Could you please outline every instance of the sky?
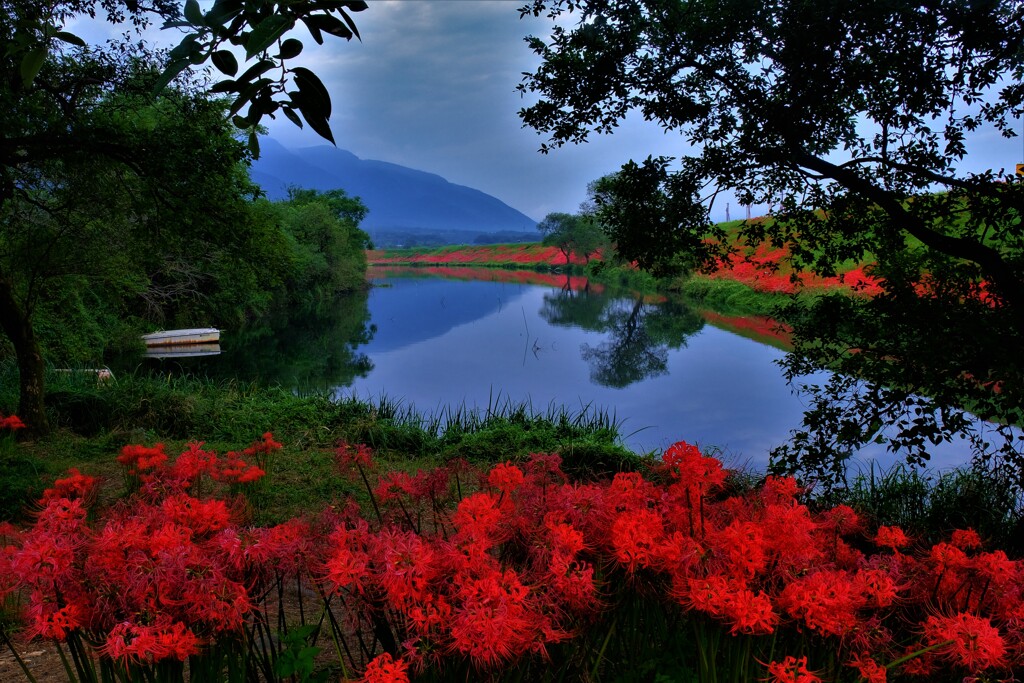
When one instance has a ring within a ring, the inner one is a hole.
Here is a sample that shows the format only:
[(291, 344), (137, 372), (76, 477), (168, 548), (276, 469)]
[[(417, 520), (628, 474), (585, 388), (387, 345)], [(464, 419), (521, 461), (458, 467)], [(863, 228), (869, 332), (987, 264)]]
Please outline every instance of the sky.
[[(331, 41), (311, 52), (307, 62), (329, 89), (334, 107), (330, 123), (338, 145), (362, 158), (383, 160), (439, 174), (450, 181), (488, 192), (537, 220), (554, 211), (577, 212), (590, 181), (616, 170), (632, 157), (678, 153), (679, 140), (665, 136), (660, 129), (641, 120), (627, 122), (614, 136), (598, 137), (586, 145), (565, 147), (543, 156), (538, 150), (546, 137), (523, 127), (517, 112), (532, 102), (515, 91), (524, 73), (540, 63), (523, 40), (529, 34), (545, 35), (551, 26), (548, 19), (518, 18), (524, 0), (394, 0), (370, 3), (368, 10), (353, 15), (363, 41)], [(323, 144), (310, 130), (300, 131), (283, 119), (270, 127), (272, 137), (288, 147)]]
[[(630, 116), (611, 136), (592, 135), (589, 143), (556, 149), (545, 156), (537, 150), (547, 137), (523, 128), (517, 112), (533, 102), (515, 91), (523, 72), (531, 71), (540, 63), (523, 40), (528, 34), (547, 35), (551, 20), (529, 16), (520, 20), (518, 9), (526, 0), (370, 0), (368, 10), (353, 15), (363, 40), (346, 41), (330, 37), (320, 47), (300, 28), (295, 34), (307, 47), (295, 63), (311, 68), (324, 82), (334, 103), (330, 123), (337, 145), (365, 159), (378, 159), (438, 174), (455, 183), (470, 186), (492, 195), (537, 220), (554, 211), (576, 212), (586, 197), (586, 183), (619, 169), (624, 162), (653, 155), (681, 156), (689, 149), (679, 134), (669, 134), (638, 116)], [(969, 146), (969, 155), (962, 170), (1006, 169), (1024, 160), (1021, 143), (982, 132)], [(327, 143), (309, 129), (300, 130), (281, 116), (269, 126), (270, 136), (290, 149)], [(713, 220), (725, 220), (727, 199), (720, 198), (710, 212)], [(166, 31), (149, 33), (156, 39), (174, 45), (174, 35)], [(741, 209), (732, 201), (730, 218), (742, 218)]]

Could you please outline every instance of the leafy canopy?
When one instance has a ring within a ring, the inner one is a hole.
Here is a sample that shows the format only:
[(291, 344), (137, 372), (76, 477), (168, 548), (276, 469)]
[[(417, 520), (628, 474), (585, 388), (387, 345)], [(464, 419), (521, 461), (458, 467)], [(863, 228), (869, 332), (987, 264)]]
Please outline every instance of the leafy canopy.
[[(919, 460), (926, 459), (930, 445), (966, 432), (979, 454), (996, 450), (961, 408), (1001, 422), (1000, 454), (1020, 467), (1019, 444), (1007, 426), (1020, 423), (1024, 385), (1019, 349), (1024, 348), (1024, 182), (992, 172), (970, 173), (963, 170), (970, 133), (1014, 136), (1024, 99), (1024, 3), (1014, 0), (984, 2), (879, 0), (854, 3), (795, 0), (535, 0), (520, 12), (557, 19), (548, 38), (527, 38), (542, 64), (524, 77), (520, 90), (538, 99), (520, 112), (524, 123), (550, 136), (542, 151), (611, 131), (633, 110), (678, 136), (674, 150), (680, 161), (661, 155), (624, 165), (599, 208), (624, 257), (664, 272), (689, 262), (711, 270), (735, 249), (765, 242), (784, 249), (783, 268), (832, 275), (859, 261), (872, 262), (884, 294), (873, 298), (825, 297), (809, 308), (790, 309), (798, 346), (786, 361), (792, 377), (825, 367), (838, 371), (829, 385), (811, 387), (815, 398), (798, 438), (778, 454), (782, 463), (838, 474), (841, 460), (866, 442), (881, 440)], [(770, 220), (745, 222), (729, 239), (710, 225), (708, 203), (727, 190), (743, 203), (779, 206)]]

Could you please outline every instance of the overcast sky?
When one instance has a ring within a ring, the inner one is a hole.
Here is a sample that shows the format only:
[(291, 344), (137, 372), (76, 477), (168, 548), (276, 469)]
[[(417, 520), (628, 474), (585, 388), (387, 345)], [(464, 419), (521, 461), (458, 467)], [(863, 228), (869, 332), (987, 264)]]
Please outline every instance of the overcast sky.
[[(552, 211), (575, 212), (585, 196), (587, 182), (618, 169), (629, 158), (678, 153), (679, 140), (642, 121), (629, 121), (614, 136), (596, 137), (587, 145), (562, 148), (544, 156), (537, 151), (546, 138), (523, 126), (516, 112), (528, 104), (515, 90), (523, 75), (539, 63), (523, 40), (529, 34), (547, 34), (550, 20), (518, 17), (523, 0), (406, 0), (372, 1), (368, 10), (354, 15), (363, 41), (331, 41), (303, 56), (329, 89), (335, 109), (330, 121), (338, 145), (363, 158), (380, 159), (439, 174), (452, 182), (471, 186), (493, 195), (537, 220)], [(271, 137), (290, 147), (323, 143), (309, 130), (300, 131), (283, 119), (271, 127)]]
[[(681, 138), (633, 116), (611, 136), (593, 136), (586, 145), (562, 147), (545, 156), (536, 151), (546, 138), (523, 127), (516, 112), (530, 103), (514, 91), (524, 72), (534, 69), (538, 62), (523, 40), (528, 34), (547, 35), (551, 20), (529, 17), (520, 20), (518, 9), (526, 0), (370, 0), (368, 10), (353, 14), (363, 41), (328, 38), (320, 47), (301, 28), (294, 33), (307, 46), (300, 60), (319, 75), (332, 95), (334, 111), (330, 121), (338, 146), (366, 159), (378, 159), (436, 173), (453, 182), (486, 191), (537, 220), (553, 211), (575, 212), (585, 197), (587, 182), (618, 169), (625, 161), (653, 155), (679, 156), (687, 150)], [(1020, 141), (1007, 141), (990, 134), (982, 134), (971, 147), (965, 169), (1010, 168), (1024, 159)], [(291, 148), (327, 143), (307, 129), (299, 130), (282, 117), (270, 125), (271, 137)], [(719, 200), (711, 214), (714, 220), (725, 219), (725, 200)], [(733, 202), (731, 218), (741, 218), (739, 208)], [(163, 31), (169, 43), (175, 36)]]

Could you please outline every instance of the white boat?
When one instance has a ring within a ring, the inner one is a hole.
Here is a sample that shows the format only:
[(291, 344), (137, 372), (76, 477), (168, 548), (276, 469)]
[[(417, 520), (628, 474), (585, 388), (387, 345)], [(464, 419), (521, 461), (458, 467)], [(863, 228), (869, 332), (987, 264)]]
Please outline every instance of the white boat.
[(215, 328), (192, 328), (185, 329), (161, 331), (143, 335), (142, 338), (147, 347), (188, 344), (206, 344), (219, 342), (221, 332)]

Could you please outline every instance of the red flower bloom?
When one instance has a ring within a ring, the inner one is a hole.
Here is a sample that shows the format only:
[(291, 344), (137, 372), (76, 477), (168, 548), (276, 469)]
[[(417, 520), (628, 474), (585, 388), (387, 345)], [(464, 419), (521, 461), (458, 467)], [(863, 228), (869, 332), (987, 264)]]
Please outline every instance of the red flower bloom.
[(960, 530), (959, 529), (952, 532), (950, 543), (958, 548), (962, 550), (970, 550), (980, 548), (982, 544), (980, 537), (977, 532), (972, 529)]
[(409, 683), (407, 671), (407, 664), (400, 658), (396, 660), (388, 653), (384, 653), (369, 662), (360, 683)]
[(766, 679), (771, 683), (821, 683), (821, 679), (806, 668), (807, 656), (796, 658), (788, 655), (782, 662), (773, 661), (767, 665), (767, 672), (770, 678)]
[(17, 416), (12, 414), (12, 415), (5, 417), (0, 416), (0, 429), (9, 429), (13, 431), (18, 429), (22, 429), (26, 427), (22, 420)]
[(507, 496), (509, 494), (523, 484), (525, 480), (525, 476), (521, 469), (509, 463), (500, 463), (492, 468), (488, 476), (488, 482), (490, 486), (497, 489)]
[(487, 668), (512, 661), (527, 652), (534, 641), (541, 626), (541, 619), (527, 607), (528, 591), (513, 570), (490, 572), (482, 578), (468, 581), (457, 591), (460, 602), (453, 615), (451, 627), (452, 645), (455, 650), (469, 657), (475, 666)]
[(60, 498), (90, 500), (98, 487), (99, 481), (95, 476), (84, 475), (76, 468), (70, 468), (66, 478), (56, 480), (53, 487), (45, 490), (41, 499), (44, 504)]
[(879, 664), (868, 655), (864, 654), (852, 659), (847, 665), (857, 668), (860, 676), (865, 683), (887, 683), (887, 668)]
[(901, 528), (897, 526), (880, 526), (874, 540), (875, 544), (881, 547), (889, 547), (895, 550), (905, 547), (911, 542)]
[(345, 442), (341, 442), (335, 451), (335, 463), (342, 475), (347, 476), (352, 476), (361, 469), (372, 469), (374, 464), (372, 457), (372, 450), (364, 444), (352, 445)]
[(489, 540), (493, 541), (502, 517), (502, 513), (497, 504), (497, 500), (491, 493), (475, 493), (463, 499), (459, 504), (452, 521), (461, 535), (479, 540)]
[(188, 657), (199, 653), (200, 640), (181, 622), (165, 623), (145, 626), (123, 621), (113, 628), (108, 635), (105, 643), (100, 649), (102, 653), (116, 660), (141, 663), (149, 663), (171, 658), (186, 661)]
[(1006, 649), (1004, 641), (997, 630), (987, 619), (966, 613), (962, 613), (951, 617), (930, 616), (924, 624), (925, 640), (932, 645), (949, 641), (953, 641), (940, 649), (941, 653), (972, 672), (1004, 664)]
[(30, 618), (29, 631), (31, 635), (64, 643), (68, 634), (82, 625), (82, 610), (75, 604), (66, 605), (58, 609), (53, 609), (53, 606), (33, 600), (28, 610)]
[(856, 610), (864, 604), (865, 600), (855, 588), (847, 573), (833, 570), (822, 570), (808, 576), (795, 580), (784, 588), (779, 597), (779, 604), (792, 616), (803, 619), (807, 626), (824, 634), (842, 636), (853, 630), (857, 624)]
[(657, 549), (664, 536), (663, 522), (661, 516), (653, 510), (642, 509), (620, 513), (614, 520), (611, 531), (611, 540), (616, 560), (625, 565), (628, 571), (632, 573), (641, 568), (653, 566), (657, 558)]

